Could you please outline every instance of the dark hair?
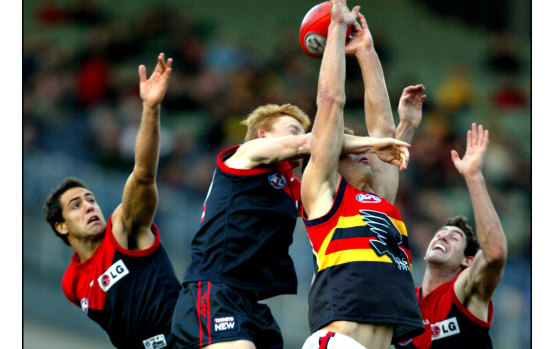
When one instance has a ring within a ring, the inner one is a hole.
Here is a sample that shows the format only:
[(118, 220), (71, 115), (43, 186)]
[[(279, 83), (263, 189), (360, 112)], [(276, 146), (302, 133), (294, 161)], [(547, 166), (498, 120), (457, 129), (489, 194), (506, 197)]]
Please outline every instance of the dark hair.
[(57, 236), (61, 238), (67, 245), (70, 245), (67, 236), (59, 233), (56, 229), (56, 223), (65, 222), (65, 220), (62, 214), (62, 209), (60, 201), (60, 197), (68, 190), (76, 187), (83, 188), (87, 188), (82, 181), (76, 178), (68, 177), (63, 180), (53, 192), (48, 196), (44, 205), (43, 211), (46, 219)]
[(443, 226), (454, 226), (460, 228), (464, 233), (466, 237), (467, 244), (464, 250), (464, 254), (466, 257), (471, 256), (475, 256), (480, 247), (476, 234), (474, 233), (472, 229), (467, 222), (468, 218), (462, 215), (458, 215), (448, 219)]

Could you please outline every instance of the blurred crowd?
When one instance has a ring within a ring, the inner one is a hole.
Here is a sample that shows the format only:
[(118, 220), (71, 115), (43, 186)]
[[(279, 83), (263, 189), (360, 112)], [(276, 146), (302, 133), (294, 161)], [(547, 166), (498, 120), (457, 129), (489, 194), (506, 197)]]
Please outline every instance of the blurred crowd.
[[(78, 36), (82, 45), (69, 47), (57, 40), (45, 40), (38, 35), (25, 35), (23, 45), (23, 142), (24, 156), (38, 150), (64, 153), (108, 168), (128, 172), (133, 164), (134, 143), (142, 108), (138, 92), (138, 64), (145, 64), (150, 73), (160, 50), (175, 61), (168, 93), (162, 104), (162, 142), (158, 181), (179, 191), (206, 192), (214, 169), (216, 154), (224, 148), (242, 142), (244, 129), (238, 122), (257, 106), (266, 103), (293, 103), (314, 118), (318, 63), (304, 54), (298, 47), (296, 28), (285, 28), (274, 37), (275, 53), (270, 58), (262, 57), (246, 43), (230, 37), (214, 35), (215, 25), (188, 16), (183, 12), (157, 6), (130, 21), (122, 21), (112, 16), (94, 1), (74, 1), (65, 5), (54, 1), (42, 1), (31, 14), (36, 28), (64, 30)], [(450, 149), (456, 149), (462, 154), (465, 148), (465, 133), (472, 121), (481, 122), (491, 131), (491, 143), (484, 170), (492, 198), (500, 215), (509, 240), (510, 258), (530, 259), (530, 103), (528, 86), (520, 81), (528, 78), (527, 63), (518, 54), (510, 32), (499, 31), (493, 34), (492, 45), (483, 53), (481, 70), (486, 72), (489, 83), (483, 90), (473, 79), (472, 66), (454, 61), (448, 74), (434, 90), (427, 90), (423, 121), (413, 140), (409, 170), (403, 173), (396, 203), (409, 230), (414, 259), (420, 259), (435, 229), (448, 217), (459, 212), (472, 216), (470, 203), (463, 181), (450, 161)], [(363, 133), (363, 83), (355, 61), (348, 60), (346, 114), (357, 134)], [(393, 68), (394, 48), (387, 44), (386, 33), (374, 33), (375, 43), (385, 71)], [(403, 86), (426, 82), (425, 76), (414, 75), (414, 81), (388, 81), (392, 107), (396, 108)]]

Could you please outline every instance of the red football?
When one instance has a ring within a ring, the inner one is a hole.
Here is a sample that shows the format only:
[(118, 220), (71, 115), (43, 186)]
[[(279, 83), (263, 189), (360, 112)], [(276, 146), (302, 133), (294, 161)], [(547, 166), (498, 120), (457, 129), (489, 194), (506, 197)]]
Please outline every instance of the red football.
[[(330, 16), (330, 1), (325, 1), (311, 8), (305, 16), (301, 24), (299, 34), (299, 39), (300, 45), (303, 51), (310, 56), (316, 58), (321, 58), (323, 54), (326, 42), (327, 35), (331, 17)], [(349, 27), (346, 34), (346, 38), (348, 38), (352, 29)]]

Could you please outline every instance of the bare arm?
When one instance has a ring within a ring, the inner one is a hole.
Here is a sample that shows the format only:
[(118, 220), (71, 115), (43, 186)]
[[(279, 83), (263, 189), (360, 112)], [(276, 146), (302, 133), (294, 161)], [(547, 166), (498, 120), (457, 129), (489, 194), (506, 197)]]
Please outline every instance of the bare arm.
[[(263, 165), (275, 164), (281, 161), (297, 159), (311, 154), (310, 139), (311, 141), (311, 133), (304, 135), (295, 135), (272, 138), (260, 138), (249, 141), (239, 147), (235, 154), (225, 161), (226, 165), (233, 168), (244, 169), (254, 168)], [(390, 138), (381, 138), (356, 136), (345, 134), (341, 155), (350, 154), (358, 154), (367, 153), (376, 154), (381, 160), (395, 165), (404, 169), (406, 164), (401, 161), (404, 157), (409, 161), (409, 153), (407, 149), (410, 145), (407, 143)]]
[(331, 0), (331, 22), (329, 27), (327, 41), (320, 69), (317, 100), (318, 109), (312, 131), (311, 146), (311, 156), (303, 176), (302, 199), (306, 213), (309, 218), (319, 216), (326, 212), (332, 205), (338, 179), (338, 162), (344, 142), (343, 108), (345, 101), (345, 54), (344, 50), (345, 44), (346, 28), (354, 23), (360, 7), (356, 7), (350, 12), (346, 5), (346, 0)]
[[(357, 59), (361, 70), (364, 83), (364, 98), (365, 120), (368, 132), (370, 136), (379, 137), (394, 137), (395, 133), (395, 126), (391, 107), (383, 71), (380, 61), (374, 46), (373, 40), (364, 16), (361, 13), (357, 15), (361, 25), (354, 25), (354, 34), (346, 48), (346, 54), (353, 54)], [(398, 169), (381, 161), (377, 157), (371, 156), (369, 158), (373, 174), (371, 181), (371, 186), (376, 194), (384, 197), (389, 201), (393, 203), (396, 195), (398, 184)]]
[(233, 168), (244, 169), (249, 169), (257, 167), (261, 165), (275, 164), (281, 161), (296, 159), (310, 154), (310, 134), (305, 135), (295, 135), (271, 138), (260, 138), (249, 141), (240, 146), (236, 152), (230, 158), (225, 161), (226, 165)]
[(148, 80), (146, 76), (146, 69), (144, 65), (139, 66), (140, 88), (140, 95), (143, 102), (143, 111), (135, 147), (135, 163), (133, 171), (127, 180), (123, 193), (122, 202), (113, 215), (113, 232), (122, 247), (133, 249), (143, 249), (149, 247), (154, 242), (154, 236), (150, 229), (157, 205), (158, 197), (156, 182), (156, 177), (159, 155), (160, 133), (160, 104), (166, 93), (172, 68), (172, 58), (164, 62), (165, 57), (162, 52), (158, 57), (156, 68)]
[(382, 161), (398, 167), (402, 170), (406, 169), (409, 159), (409, 153), (408, 149), (411, 144), (392, 138), (363, 137), (350, 135), (345, 135), (344, 147), (343, 148), (342, 155), (349, 154), (374, 154)]
[(409, 86), (404, 89), (400, 99), (398, 108), (399, 120), (399, 124), (396, 130), (395, 138), (406, 142), (410, 143), (422, 119), (422, 108), (423, 102), (426, 98), (426, 95), (422, 94), (426, 88), (421, 84), (413, 86)]
[(488, 133), (481, 125), (477, 128), (474, 122), (472, 130), (468, 131), (466, 153), (461, 160), (456, 150), (451, 151), (452, 159), (459, 173), (464, 177), (472, 203), (476, 225), (476, 230), (481, 249), (476, 255), (471, 265), (462, 272), (455, 283), (455, 290), (458, 297), (463, 304), (467, 304), (467, 309), (481, 318), (486, 319), (487, 306), (502, 276), (507, 257), (507, 241), (499, 218), (488, 193), (481, 169), (482, 162), (489, 140)]

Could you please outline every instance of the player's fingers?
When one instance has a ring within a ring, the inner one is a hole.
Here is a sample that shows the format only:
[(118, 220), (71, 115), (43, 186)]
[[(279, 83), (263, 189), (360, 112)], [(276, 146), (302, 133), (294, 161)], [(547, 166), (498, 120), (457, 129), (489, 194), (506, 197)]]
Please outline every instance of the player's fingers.
[(166, 70), (168, 74), (170, 73), (172, 68), (173, 60), (172, 58), (169, 58), (166, 63)]
[(358, 12), (358, 18), (360, 21), (362, 29), (363, 28), (367, 28), (367, 22), (364, 15), (360, 12)]
[(146, 81), (146, 67), (143, 65), (139, 65), (138, 69), (140, 82), (142, 83), (142, 82)]
[[(394, 140), (395, 144), (399, 146), (403, 146), (407, 148), (409, 148), (411, 145), (409, 143), (399, 140)], [(402, 149), (401, 147), (400, 149)]]
[(460, 160), (458, 152), (455, 150), (451, 150), (451, 157), (453, 162), (455, 163), (459, 161)]

